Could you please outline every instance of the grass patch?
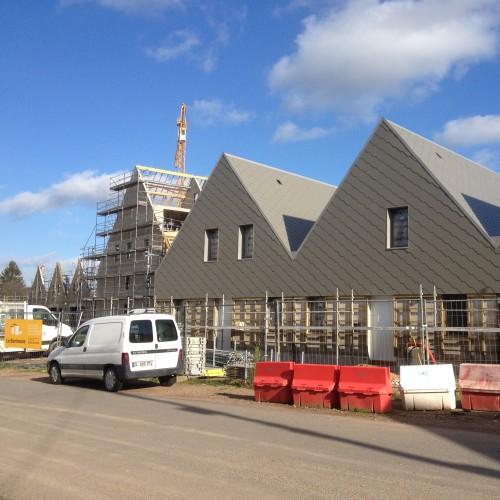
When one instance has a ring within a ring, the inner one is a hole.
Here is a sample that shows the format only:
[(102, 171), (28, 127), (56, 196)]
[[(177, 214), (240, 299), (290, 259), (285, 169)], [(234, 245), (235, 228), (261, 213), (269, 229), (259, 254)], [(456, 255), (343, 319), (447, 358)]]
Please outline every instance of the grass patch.
[(350, 410), (348, 410), (354, 413), (368, 414), (372, 414), (373, 412), (364, 409), (358, 408), (354, 408)]
[(216, 387), (223, 386), (241, 387), (248, 388), (253, 388), (253, 385), (249, 383), (245, 383), (242, 379), (235, 379), (224, 377), (198, 377), (196, 378), (188, 378), (185, 383), (192, 385), (207, 385)]
[(0, 370), (8, 370), (23, 371), (27, 371), (41, 373), (47, 372), (45, 366), (40, 366), (39, 364), (21, 363), (20, 362), (12, 363), (0, 362)]

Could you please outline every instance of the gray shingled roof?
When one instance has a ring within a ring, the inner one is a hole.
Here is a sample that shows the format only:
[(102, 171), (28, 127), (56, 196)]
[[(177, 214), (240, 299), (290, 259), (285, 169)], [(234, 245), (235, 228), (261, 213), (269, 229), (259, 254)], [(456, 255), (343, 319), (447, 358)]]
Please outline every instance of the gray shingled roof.
[(494, 245), (500, 244), (500, 174), (486, 168), (451, 151), (404, 128), (392, 122), (385, 120), (389, 125), (447, 192), (457, 203), (471, 220), (490, 237)]
[(225, 154), (227, 160), (251, 197), (260, 209), (263, 216), (270, 225), (288, 252), (293, 256), (299, 248), (335, 191), (335, 186), (324, 183), (231, 155)]

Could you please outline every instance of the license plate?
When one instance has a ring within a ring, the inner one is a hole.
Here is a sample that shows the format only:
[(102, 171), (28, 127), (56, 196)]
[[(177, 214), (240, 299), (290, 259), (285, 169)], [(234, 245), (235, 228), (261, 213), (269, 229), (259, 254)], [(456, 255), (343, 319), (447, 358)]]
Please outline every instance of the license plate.
[(132, 362), (132, 367), (139, 367), (137, 368), (149, 367), (153, 366), (153, 361), (151, 360), (147, 360), (149, 361), (142, 361)]

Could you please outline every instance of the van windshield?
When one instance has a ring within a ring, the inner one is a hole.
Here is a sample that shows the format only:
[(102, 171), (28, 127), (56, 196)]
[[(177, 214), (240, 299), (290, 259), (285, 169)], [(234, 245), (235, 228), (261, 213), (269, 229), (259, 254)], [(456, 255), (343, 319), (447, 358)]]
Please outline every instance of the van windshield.
[(160, 319), (156, 321), (156, 327), (158, 339), (159, 342), (174, 341), (178, 339), (177, 331), (174, 324), (175, 323), (171, 320)]
[(150, 320), (135, 320), (130, 323), (129, 339), (130, 343), (153, 343), (153, 337), (152, 324)]
[(58, 321), (54, 315), (48, 311), (44, 309), (38, 308), (34, 308), (32, 314), (32, 318), (35, 319), (41, 319), (43, 324), (47, 326), (57, 326), (58, 322)]

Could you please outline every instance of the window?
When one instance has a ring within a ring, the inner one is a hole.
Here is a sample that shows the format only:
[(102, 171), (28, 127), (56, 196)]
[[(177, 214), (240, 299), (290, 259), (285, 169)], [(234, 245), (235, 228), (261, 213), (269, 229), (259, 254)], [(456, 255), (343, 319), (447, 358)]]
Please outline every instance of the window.
[(156, 320), (156, 327), (158, 340), (159, 342), (174, 341), (178, 339), (177, 331), (174, 324), (172, 320)]
[(387, 244), (388, 248), (404, 248), (408, 247), (409, 238), (408, 235), (408, 223), (409, 225), (408, 207), (392, 208), (388, 210), (388, 239)]
[(35, 308), (33, 309), (32, 318), (35, 319), (42, 320), (43, 325), (50, 326), (56, 326), (58, 325), (58, 321), (55, 316), (51, 313), (44, 309)]
[(253, 225), (246, 225), (242, 226), (239, 226), (238, 249), (238, 259), (249, 259), (253, 258), (254, 240), (254, 234)]
[(153, 334), (151, 321), (147, 320), (135, 320), (130, 323), (129, 341), (132, 343), (153, 343)]
[(89, 328), (89, 326), (88, 325), (80, 328), (73, 336), (70, 341), (69, 345), (70, 349), (72, 347), (81, 347), (84, 343), (86, 339)]
[(218, 229), (209, 229), (211, 230), (206, 230), (205, 235), (205, 262), (218, 261), (218, 248), (219, 244)]

